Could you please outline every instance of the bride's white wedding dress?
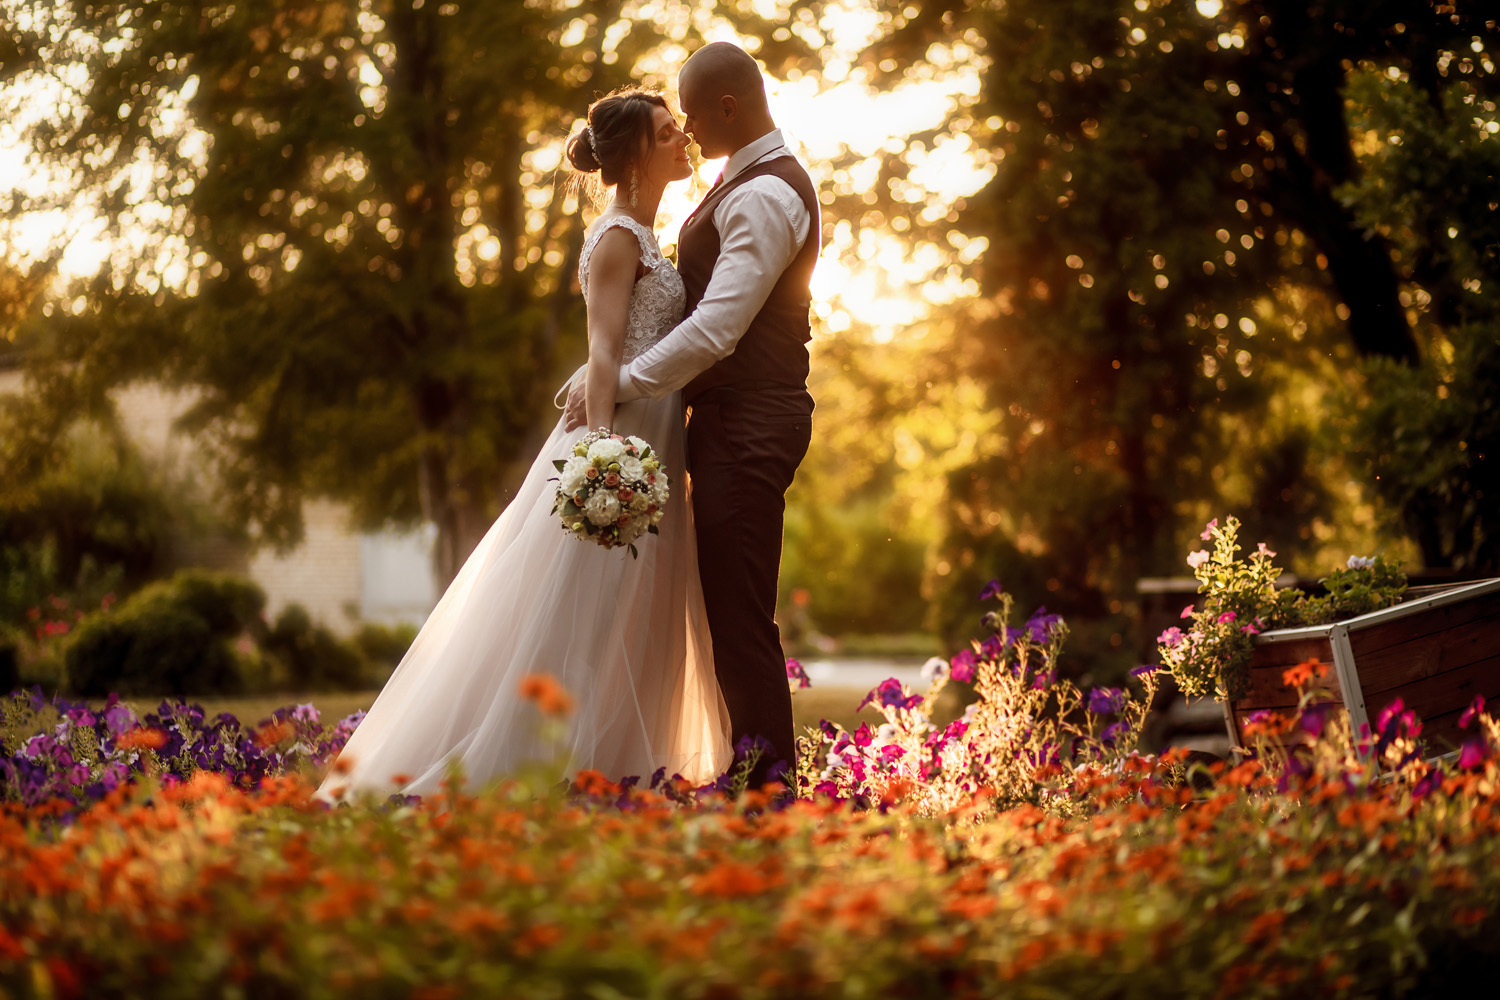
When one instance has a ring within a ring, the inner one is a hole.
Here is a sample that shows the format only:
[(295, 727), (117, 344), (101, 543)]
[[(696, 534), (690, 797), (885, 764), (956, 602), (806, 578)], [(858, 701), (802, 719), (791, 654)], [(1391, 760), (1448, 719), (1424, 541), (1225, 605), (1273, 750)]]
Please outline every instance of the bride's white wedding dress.
[[(658, 534), (638, 541), (639, 558), (571, 536), (552, 512), (556, 471), (552, 460), (566, 457), (587, 429), (566, 432), (560, 417), (514, 498), (466, 561), (339, 756), (348, 769), (330, 771), (314, 797), (334, 802), (334, 792), (425, 795), (438, 791), (451, 761), (461, 760), (470, 792), (532, 760), (554, 760), (560, 749), (568, 774), (594, 768), (613, 780), (634, 774), (647, 778), (660, 767), (698, 783), (721, 774), (731, 761), (729, 717), (715, 677), (687, 493), (682, 404), (676, 394), (620, 404), (613, 429), (646, 439), (661, 456), (673, 482)], [(636, 234), (647, 273), (637, 281), (630, 301), (624, 355), (626, 363), (654, 344), (680, 320), (684, 307), (683, 282), (646, 227), (621, 214), (606, 212), (591, 228), (581, 253), (578, 278), (586, 291), (590, 255), (604, 231), (619, 225)], [(550, 674), (574, 699), (564, 747), (545, 744), (538, 707), (517, 694), (521, 679), (529, 674)]]

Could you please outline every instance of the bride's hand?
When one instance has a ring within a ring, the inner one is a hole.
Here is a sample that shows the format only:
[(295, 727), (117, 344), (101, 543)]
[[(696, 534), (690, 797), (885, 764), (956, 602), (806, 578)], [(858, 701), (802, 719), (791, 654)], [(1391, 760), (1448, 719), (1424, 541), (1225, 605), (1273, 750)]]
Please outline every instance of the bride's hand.
[(586, 422), (586, 387), (583, 379), (578, 379), (569, 391), (564, 411), (565, 421), (565, 431), (570, 432), (583, 426)]

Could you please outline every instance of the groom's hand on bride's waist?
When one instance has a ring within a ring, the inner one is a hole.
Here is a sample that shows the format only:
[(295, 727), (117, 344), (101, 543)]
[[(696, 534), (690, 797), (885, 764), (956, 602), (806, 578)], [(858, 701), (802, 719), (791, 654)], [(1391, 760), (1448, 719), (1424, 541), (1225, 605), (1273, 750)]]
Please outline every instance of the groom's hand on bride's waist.
[(570, 389), (564, 410), (565, 420), (565, 431), (571, 432), (583, 426), (587, 422), (586, 403), (586, 390), (583, 379), (579, 379)]

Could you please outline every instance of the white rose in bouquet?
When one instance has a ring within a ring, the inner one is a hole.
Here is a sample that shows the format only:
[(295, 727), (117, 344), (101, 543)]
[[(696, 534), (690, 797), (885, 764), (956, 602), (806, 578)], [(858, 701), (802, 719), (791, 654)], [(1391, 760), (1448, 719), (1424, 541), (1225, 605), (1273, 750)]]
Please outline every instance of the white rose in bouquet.
[(618, 499), (612, 494), (601, 490), (596, 492), (586, 500), (584, 511), (589, 521), (600, 527), (607, 527), (614, 524), (620, 515), (621, 509)]
[(624, 442), (608, 437), (604, 437), (590, 445), (587, 457), (592, 460), (601, 460), (606, 464), (617, 462), (626, 455)]
[(645, 476), (642, 462), (634, 456), (627, 455), (619, 459), (621, 478), (628, 482), (642, 481)]
[(640, 438), (635, 436), (627, 436), (625, 440), (626, 444), (635, 448), (638, 454), (644, 453), (650, 446), (647, 442)]
[(590, 465), (589, 461), (584, 457), (574, 456), (566, 461), (560, 472), (558, 489), (562, 493), (570, 497), (576, 494), (586, 483), (586, 472)]

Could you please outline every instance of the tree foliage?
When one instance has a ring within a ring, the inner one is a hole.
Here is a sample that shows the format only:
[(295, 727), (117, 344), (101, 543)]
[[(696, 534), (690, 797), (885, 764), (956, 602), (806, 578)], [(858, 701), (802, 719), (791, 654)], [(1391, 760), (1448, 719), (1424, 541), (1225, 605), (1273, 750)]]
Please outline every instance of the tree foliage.
[[(885, 31), (863, 54), (871, 80), (888, 81), (957, 62), (960, 49), (980, 66), (978, 93), (944, 130), (911, 139), (919, 149), (964, 137), (989, 154), (995, 176), (946, 216), (903, 203), (912, 147), (886, 154), (878, 182), (850, 195), (849, 219), (879, 226), (898, 212), (911, 220), (911, 241), (954, 245), (933, 274), (960, 269), (978, 284), (977, 294), (952, 316), (951, 345), (966, 374), (986, 385), (993, 424), (974, 459), (948, 476), (948, 538), (932, 565), (949, 569), (957, 615), (984, 579), (1002, 574), (1029, 598), (1102, 619), (1142, 574), (1176, 573), (1187, 526), (1228, 492), (1256, 510), (1246, 523), (1264, 537), (1307, 537), (1307, 523), (1334, 515), (1334, 491), (1318, 486), (1322, 452), (1321, 413), (1365, 357), (1409, 369), (1464, 332), (1427, 304), (1426, 283), (1450, 287), (1469, 273), (1438, 254), (1405, 256), (1401, 234), (1433, 213), (1470, 244), (1489, 241), (1490, 159), (1453, 154), (1486, 145), (1496, 28), (1474, 5), (1386, 2), (1008, 0), (1002, 3), (885, 4)], [(1405, 201), (1360, 196), (1371, 172), (1370, 134), (1360, 120), (1361, 80), (1383, 76), (1422, 97), (1394, 113), (1393, 134), (1425, 128), (1433, 108), (1481, 103), (1477, 116), (1448, 114), (1425, 154), (1433, 174), (1456, 170), (1464, 180), (1401, 185)], [(1376, 203), (1399, 217), (1399, 233), (1368, 218)], [(1461, 476), (1452, 465), (1443, 474), (1450, 490)]]
[(46, 322), (36, 378), (74, 386), (58, 395), (99, 397), (112, 386), (140, 377), (191, 387), (199, 394), (186, 423), (212, 440), (230, 503), (271, 541), (288, 544), (299, 537), (301, 499), (313, 493), (347, 500), (364, 523), (430, 518), (440, 529), (439, 569), (450, 576), (499, 510), (499, 469), (515, 454), (564, 352), (583, 330), (573, 275), (582, 234), (576, 195), (558, 171), (558, 142), (594, 95), (630, 80), (640, 55), (662, 44), (668, 26), (620, 21), (618, 3), (357, 3), (280, 0), (274, 3), (8, 3), (7, 95), (11, 101), (56, 99), (56, 113), (34, 117), (26, 138), (56, 179), (47, 194), (11, 197), (8, 220), (74, 202), (91, 203), (119, 237), (103, 271)]

